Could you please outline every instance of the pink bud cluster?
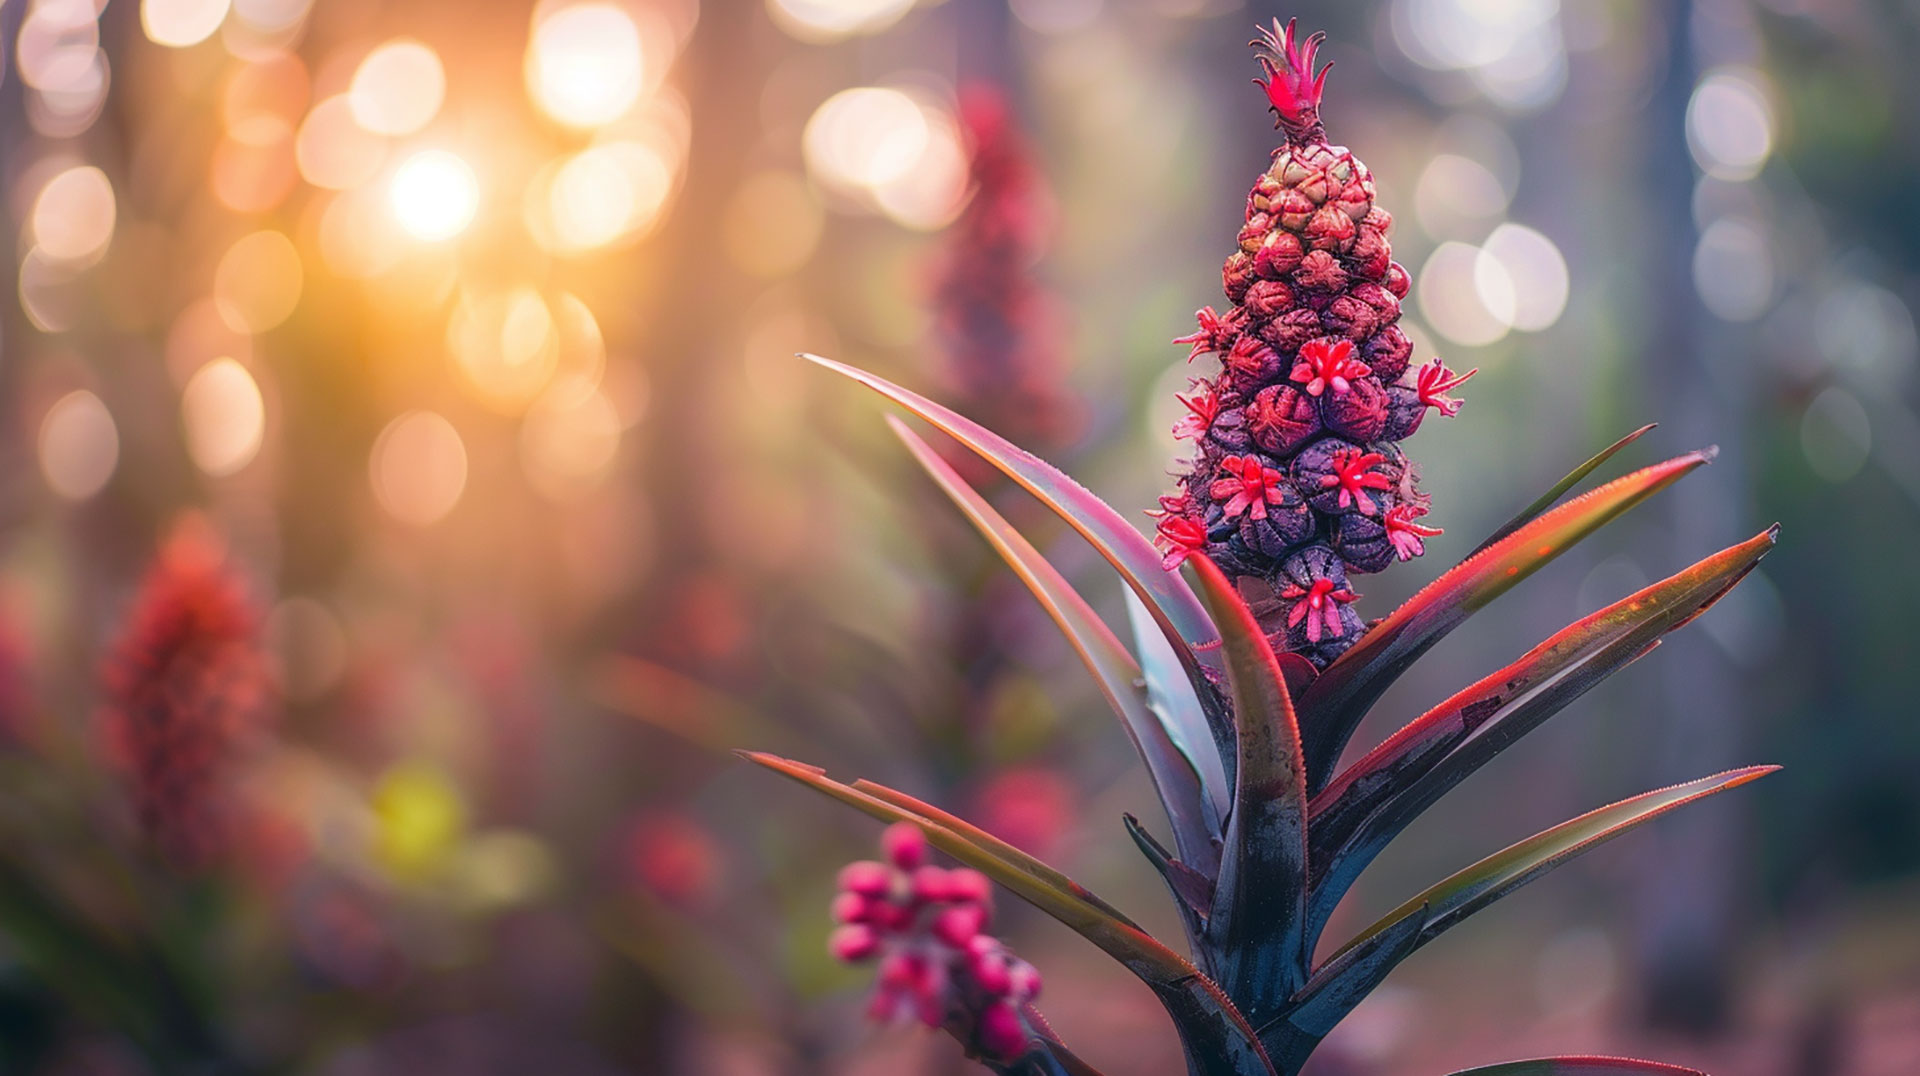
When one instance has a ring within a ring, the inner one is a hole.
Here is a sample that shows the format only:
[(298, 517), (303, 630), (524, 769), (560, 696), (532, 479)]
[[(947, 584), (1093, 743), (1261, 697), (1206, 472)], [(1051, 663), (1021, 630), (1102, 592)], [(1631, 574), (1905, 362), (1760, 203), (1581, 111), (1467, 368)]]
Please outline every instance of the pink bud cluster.
[(915, 1017), (930, 1027), (947, 1029), (972, 1051), (988, 1059), (1011, 1060), (1025, 1052), (1029, 1031), (1027, 1007), (1042, 986), (1037, 970), (1008, 951), (998, 939), (984, 932), (991, 918), (991, 886), (985, 875), (971, 869), (945, 869), (928, 863), (928, 844), (919, 826), (899, 822), (883, 832), (883, 861), (856, 861), (841, 870), (831, 913), (840, 926), (832, 933), (828, 947), (835, 958), (848, 963), (875, 963), (878, 976), (868, 1015), (884, 1022)]

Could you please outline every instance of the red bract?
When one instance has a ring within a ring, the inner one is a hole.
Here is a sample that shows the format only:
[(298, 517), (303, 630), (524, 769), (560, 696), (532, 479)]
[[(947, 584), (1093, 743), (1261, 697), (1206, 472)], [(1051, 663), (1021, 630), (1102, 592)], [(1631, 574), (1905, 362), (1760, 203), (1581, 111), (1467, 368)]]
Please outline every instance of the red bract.
[(177, 868), (205, 868), (224, 851), (232, 827), (234, 770), (244, 748), (261, 731), (269, 682), (255, 614), (217, 539), (196, 524), (182, 527), (161, 550), (134, 600), (105, 663), (103, 729), (112, 759), (124, 774), (142, 830), (158, 852)]
[(1029, 1035), (1030, 1003), (1040, 994), (1040, 974), (985, 931), (991, 919), (990, 884), (984, 875), (969, 869), (948, 870), (927, 864), (928, 845), (920, 828), (910, 823), (898, 823), (886, 829), (880, 843), (887, 862), (860, 861), (843, 868), (831, 914), (840, 925), (829, 938), (829, 950), (836, 959), (850, 963), (877, 963), (876, 986), (867, 1012), (882, 1022), (915, 1017), (930, 1027), (943, 1027), (983, 1056), (1010, 1061), (1024, 1052)]

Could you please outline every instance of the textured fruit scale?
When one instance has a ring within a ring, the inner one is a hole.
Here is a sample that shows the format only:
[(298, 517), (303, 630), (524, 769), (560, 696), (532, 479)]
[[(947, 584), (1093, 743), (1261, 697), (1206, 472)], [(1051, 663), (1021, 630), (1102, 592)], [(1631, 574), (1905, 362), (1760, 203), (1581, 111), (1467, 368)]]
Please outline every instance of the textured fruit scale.
[(1318, 112), (1327, 69), (1313, 70), (1320, 33), (1299, 41), (1293, 25), (1276, 25), (1258, 40), (1268, 96), (1285, 139), (1249, 192), (1238, 248), (1225, 262), (1222, 283), (1233, 306), (1225, 313), (1198, 311), (1199, 330), (1176, 341), (1193, 345), (1189, 359), (1217, 353), (1222, 370), (1212, 379), (1195, 379), (1175, 436), (1195, 441), (1199, 452), (1185, 463), (1177, 491), (1161, 499), (1158, 537), (1170, 566), (1201, 551), (1233, 575), (1261, 615), (1274, 646), (1324, 666), (1351, 644), (1362, 630), (1348, 577), (1416, 556), (1437, 529), (1418, 523), (1430, 504), (1398, 442), (1416, 432), (1430, 406), (1452, 416), (1461, 404), (1446, 393), (1472, 374), (1457, 377), (1438, 360), (1414, 370), (1409, 339), (1397, 324), (1411, 278), (1390, 252), (1390, 215), (1376, 204), (1373, 175), (1347, 148), (1329, 144)]

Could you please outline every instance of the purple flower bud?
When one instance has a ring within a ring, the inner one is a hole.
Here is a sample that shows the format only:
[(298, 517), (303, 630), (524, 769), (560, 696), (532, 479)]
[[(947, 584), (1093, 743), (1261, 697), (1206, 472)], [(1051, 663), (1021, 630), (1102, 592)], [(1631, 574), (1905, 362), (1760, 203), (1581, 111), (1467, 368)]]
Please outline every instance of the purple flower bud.
[(1388, 395), (1375, 378), (1367, 377), (1353, 381), (1348, 392), (1322, 396), (1321, 411), (1327, 431), (1356, 443), (1369, 443), (1379, 438), (1386, 427), (1388, 416)]

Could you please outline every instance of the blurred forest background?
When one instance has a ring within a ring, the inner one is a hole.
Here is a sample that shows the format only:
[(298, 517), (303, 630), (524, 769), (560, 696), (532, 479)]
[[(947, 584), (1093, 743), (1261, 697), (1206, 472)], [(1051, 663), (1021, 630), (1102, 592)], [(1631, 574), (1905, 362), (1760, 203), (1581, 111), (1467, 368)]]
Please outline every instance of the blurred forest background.
[[(872, 824), (734, 761), (730, 748), (759, 747), (890, 783), (958, 811), (1065, 868), (1156, 929), (1175, 925), (1118, 815), (1151, 812), (1151, 792), (1083, 672), (1026, 595), (888, 437), (875, 399), (791, 356), (805, 349), (871, 368), (990, 422), (1132, 513), (1163, 491), (1194, 308), (1215, 303), (1247, 186), (1276, 142), (1243, 42), (1276, 14), (1331, 33), (1327, 128), (1371, 165), (1415, 285), (1405, 322), (1421, 358), (1481, 369), (1459, 420), (1431, 425), (1418, 450), (1445, 534), (1424, 559), (1369, 579), (1362, 614), (1380, 616), (1573, 465), (1642, 422), (1660, 421), (1638, 460), (1717, 442), (1718, 463), (1548, 569), (1406, 676), (1358, 739), (1368, 742), (1577, 616), (1778, 520), (1783, 544), (1723, 605), (1462, 789), (1386, 856), (1343, 914), (1363, 923), (1425, 882), (1565, 815), (1714, 768), (1780, 761), (1786, 774), (1612, 845), (1421, 953), (1329, 1041), (1317, 1073), (1416, 1076), (1540, 1052), (1636, 1052), (1757, 1076), (1920, 1072), (1920, 723), (1914, 720), (1920, 509), (1920, 8), (1899, 0), (907, 0), (0, 0), (0, 228), (6, 232), (0, 381), (0, 1073), (622, 1073), (729, 1076), (968, 1071), (945, 1037), (862, 1024), (863, 978), (824, 954), (833, 871), (871, 846)], [(1149, 994), (1068, 932), (1003, 898), (1003, 931), (1046, 973), (1048, 1017), (1112, 1076), (1176, 1072), (1174, 1037)], [(1119, 588), (1078, 542), (1004, 489), (1006, 509), (1117, 618)], [(978, 304), (1019, 310), (1005, 348), (969, 346)], [(153, 669), (184, 653), (190, 676), (156, 685)]]

